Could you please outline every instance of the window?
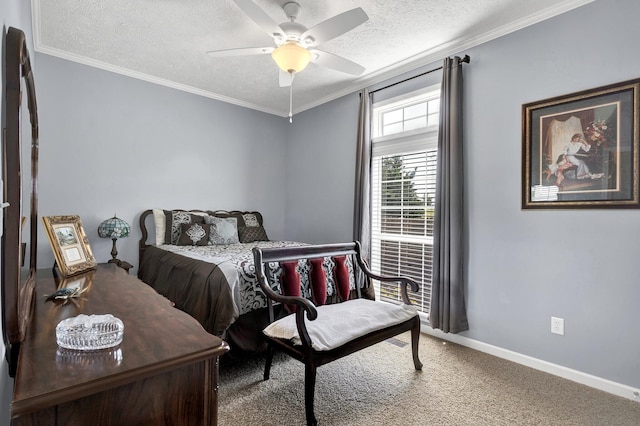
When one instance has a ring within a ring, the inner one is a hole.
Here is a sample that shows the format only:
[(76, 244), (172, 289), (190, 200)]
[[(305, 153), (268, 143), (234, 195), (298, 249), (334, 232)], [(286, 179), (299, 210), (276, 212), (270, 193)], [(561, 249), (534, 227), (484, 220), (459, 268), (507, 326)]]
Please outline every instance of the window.
[[(410, 293), (411, 301), (423, 312), (428, 313), (430, 307), (434, 210), (437, 150), (437, 138), (440, 96), (439, 88), (432, 89), (410, 94), (373, 105), (372, 174), (372, 249), (371, 258), (373, 271), (383, 275), (404, 275), (414, 279), (421, 285), (421, 293)], [(401, 302), (400, 290), (395, 283), (376, 283), (376, 292), (380, 300), (395, 303)]]

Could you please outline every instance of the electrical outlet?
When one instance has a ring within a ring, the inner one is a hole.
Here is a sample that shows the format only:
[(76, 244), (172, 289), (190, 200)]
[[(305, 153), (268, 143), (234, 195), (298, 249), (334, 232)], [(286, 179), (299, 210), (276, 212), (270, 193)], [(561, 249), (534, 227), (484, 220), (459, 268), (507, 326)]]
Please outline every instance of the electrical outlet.
[(564, 319), (555, 317), (551, 317), (551, 332), (555, 334), (564, 335)]

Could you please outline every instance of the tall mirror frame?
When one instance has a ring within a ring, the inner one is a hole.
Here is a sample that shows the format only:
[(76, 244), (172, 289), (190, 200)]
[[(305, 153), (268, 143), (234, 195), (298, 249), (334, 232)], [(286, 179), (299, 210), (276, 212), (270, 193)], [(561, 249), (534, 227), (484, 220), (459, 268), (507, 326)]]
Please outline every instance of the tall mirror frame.
[[(2, 251), (2, 281), (3, 335), (10, 376), (14, 376), (21, 342), (24, 340), (34, 301), (35, 293), (38, 213), (37, 208), (38, 139), (38, 119), (34, 80), (24, 32), (11, 26), (6, 32), (5, 65), (6, 126), (3, 130), (3, 177), (4, 185)], [(21, 143), (23, 126), (22, 122), (23, 86), (29, 113), (31, 134), (31, 177), (30, 200), (30, 240), (26, 245), (22, 240), (22, 232), (27, 218), (23, 215), (22, 200)], [(24, 259), (27, 245), (29, 247), (29, 267), (23, 271)]]

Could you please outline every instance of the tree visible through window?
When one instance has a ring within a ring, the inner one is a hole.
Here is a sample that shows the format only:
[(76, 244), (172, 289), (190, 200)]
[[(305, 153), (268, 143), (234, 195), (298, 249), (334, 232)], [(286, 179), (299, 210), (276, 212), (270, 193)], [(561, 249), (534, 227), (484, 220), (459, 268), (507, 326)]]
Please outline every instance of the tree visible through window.
[[(423, 127), (418, 131), (412, 128), (409, 139), (406, 132), (395, 132), (390, 136), (373, 138), (372, 191), (372, 267), (374, 271), (383, 275), (404, 275), (416, 280), (421, 286), (421, 292), (417, 294), (410, 292), (411, 301), (427, 314), (430, 305), (431, 285), (434, 205), (435, 195), (435, 174), (437, 155), (435, 144), (438, 128), (428, 127), (425, 118)], [(380, 300), (396, 303), (401, 302), (400, 291), (396, 283), (375, 283)], [(374, 107), (374, 114), (386, 115), (400, 110), (405, 112), (407, 107), (402, 103), (394, 105), (395, 109)], [(423, 116), (427, 116), (427, 105), (438, 105), (439, 93), (430, 92), (431, 99), (421, 99), (424, 110)], [(406, 100), (415, 111), (417, 103), (414, 97)], [(415, 116), (408, 115), (408, 120), (414, 120)]]

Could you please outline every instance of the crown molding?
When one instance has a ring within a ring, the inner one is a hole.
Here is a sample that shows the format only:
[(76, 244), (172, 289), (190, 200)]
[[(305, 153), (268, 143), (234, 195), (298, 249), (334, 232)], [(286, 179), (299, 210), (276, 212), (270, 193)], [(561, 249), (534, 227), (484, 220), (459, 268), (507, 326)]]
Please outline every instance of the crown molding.
[[(376, 71), (356, 80), (339, 90), (317, 99), (313, 102), (297, 105), (294, 111), (295, 114), (311, 109), (362, 89), (392, 79), (466, 50), (551, 18), (596, 0), (565, 0), (558, 2), (554, 5), (521, 19), (475, 36), (458, 38), (421, 53), (409, 59), (394, 64)], [(287, 117), (289, 113), (281, 108), (272, 108), (189, 86), (128, 69), (42, 45), (40, 34), (40, 17), (39, 0), (31, 0), (34, 48), (36, 52), (46, 54), (115, 73), (234, 105), (282, 117)]]
[(446, 57), (457, 54), (466, 50), (533, 25), (574, 9), (592, 2), (596, 0), (567, 0), (557, 3), (552, 7), (542, 10), (525, 18), (515, 21), (474, 37), (461, 37), (441, 45), (428, 51), (423, 52), (415, 57), (395, 64), (377, 71), (357, 80), (352, 84), (327, 96), (310, 103), (300, 106), (299, 112), (310, 109), (349, 94), (388, 80), (408, 72), (414, 71), (419, 68), (441, 60)]
[(152, 83), (201, 96), (223, 102), (263, 112), (274, 115), (282, 115), (281, 111), (274, 109), (266, 108), (263, 106), (239, 100), (231, 97), (220, 95), (215, 93), (154, 76), (140, 72), (135, 71), (93, 59), (78, 55), (71, 54), (65, 51), (42, 46), (34, 48), (38, 53), (45, 54), (89, 66), (95, 68)]

